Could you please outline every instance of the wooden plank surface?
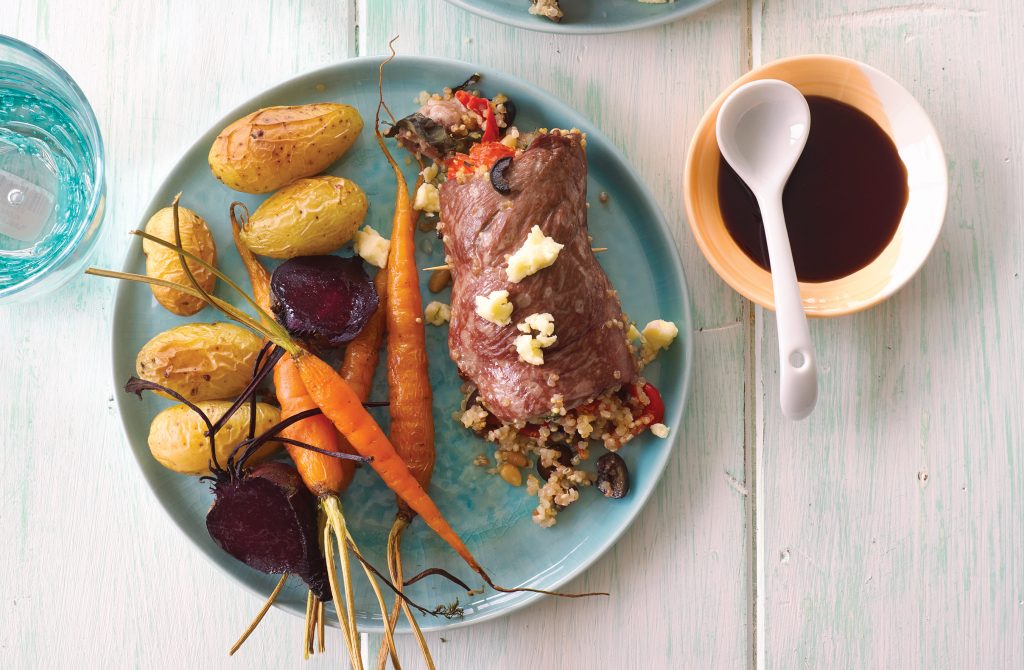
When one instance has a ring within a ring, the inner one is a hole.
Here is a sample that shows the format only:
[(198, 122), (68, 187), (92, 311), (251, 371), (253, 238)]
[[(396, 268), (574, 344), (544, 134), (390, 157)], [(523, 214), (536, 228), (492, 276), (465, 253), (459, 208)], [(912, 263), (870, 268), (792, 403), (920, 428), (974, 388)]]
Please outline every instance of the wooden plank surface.
[[(608, 584), (614, 593), (609, 603), (547, 600), (507, 618), (428, 637), (439, 668), (603, 667), (632, 668), (743, 667), (748, 660), (748, 582), (743, 409), (746, 331), (745, 306), (703, 262), (684, 221), (681, 182), (685, 148), (701, 114), (716, 94), (747, 66), (743, 2), (731, 0), (671, 26), (618, 35), (571, 37), (516, 30), (461, 11), (440, 0), (369, 0), (360, 42), (368, 54), (385, 54), (388, 40), (398, 34), (398, 52), (455, 58), (512, 73), (550, 92), (587, 116), (624, 152), (649, 185), (670, 222), (682, 256), (694, 304), (696, 373), (686, 420), (664, 478), (639, 519), (608, 554), (567, 589), (576, 590)], [(419, 668), (412, 639), (401, 640), (402, 657)]]
[(760, 637), (767, 668), (1024, 668), (1024, 502), (1020, 445), (1024, 430), (1022, 332), (1024, 234), (1022, 87), (1016, 73), (1024, 60), (1024, 9), (1019, 2), (988, 0), (897, 1), (825, 0), (809, 3), (766, 0), (756, 10), (762, 60), (806, 52), (836, 53), (864, 60), (895, 77), (917, 97), (935, 122), (947, 155), (951, 181), (949, 209), (941, 238), (921, 274), (891, 300), (863, 314), (810, 324), (822, 370), (820, 407), (807, 423), (789, 424), (777, 413), (777, 346), (772, 315), (765, 319), (761, 347), (763, 377), (762, 478), (764, 602), (764, 626)]
[[(402, 52), (446, 56), (498, 68), (545, 88), (585, 114), (621, 148), (647, 181), (674, 228), (694, 303), (696, 371), (686, 421), (664, 480), (638, 521), (611, 552), (570, 588), (613, 583), (615, 598), (603, 604), (548, 600), (504, 619), (429, 637), (439, 667), (807, 668), (1014, 668), (1024, 666), (1024, 505), (1019, 445), (1024, 434), (1022, 340), (1024, 92), (1015, 72), (1024, 61), (1024, 10), (1016, 0), (730, 0), (670, 26), (610, 36), (566, 37), (514, 30), (458, 11), (440, 0), (324, 0), (197, 3), (48, 0), (8, 0), (0, 14), (0, 32), (26, 40), (54, 56), (81, 84), (100, 117), (108, 158), (108, 219), (96, 262), (116, 267), (151, 192), (193, 139), (232, 106), (286, 77), (357, 54), (380, 54), (395, 33)], [(113, 284), (82, 278), (42, 303), (0, 309), (0, 537), (0, 662), (11, 668), (288, 667), (299, 664), (299, 620), (276, 611), (234, 660), (223, 653), (260, 603), (204, 560), (161, 512), (129, 453), (112, 399), (108, 347)], [(904, 83), (932, 115), (945, 145), (952, 184), (946, 227), (924, 271), (893, 299), (862, 315), (811, 323), (822, 371), (820, 406), (808, 423), (788, 424), (777, 414), (774, 320), (728, 291), (704, 261), (685, 226), (680, 182), (684, 152), (698, 117), (719, 91), (752, 63), (804, 52), (838, 53), (866, 60)], [(338, 667), (342, 644), (335, 634), (331, 654), (303, 667)], [(406, 667), (419, 667), (413, 643), (401, 641)]]

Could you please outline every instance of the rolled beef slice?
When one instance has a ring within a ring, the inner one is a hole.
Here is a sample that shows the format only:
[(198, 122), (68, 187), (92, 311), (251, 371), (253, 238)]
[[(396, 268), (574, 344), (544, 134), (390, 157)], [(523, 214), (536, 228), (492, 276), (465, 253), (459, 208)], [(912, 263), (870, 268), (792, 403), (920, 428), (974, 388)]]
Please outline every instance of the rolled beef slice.
[[(476, 175), (463, 181), (451, 180), (440, 187), (440, 226), (453, 279), (449, 344), (451, 356), (464, 378), (475, 384), (485, 406), (501, 421), (533, 419), (551, 414), (554, 403), (570, 409), (636, 377), (635, 363), (626, 341), (626, 321), (616, 292), (593, 254), (588, 234), (586, 198), (587, 162), (579, 134), (542, 134), (512, 162), (506, 173), (511, 189), (505, 196), (495, 190), (487, 175)], [(506, 275), (507, 257), (520, 249), (534, 225), (563, 246), (554, 264), (514, 284)], [(513, 343), (520, 332), (515, 326), (532, 313), (551, 313), (557, 342), (543, 350), (544, 365), (534, 365), (521, 361)], [(510, 324), (500, 326), (481, 317), (475, 311), (475, 297), (506, 289), (514, 309)]]

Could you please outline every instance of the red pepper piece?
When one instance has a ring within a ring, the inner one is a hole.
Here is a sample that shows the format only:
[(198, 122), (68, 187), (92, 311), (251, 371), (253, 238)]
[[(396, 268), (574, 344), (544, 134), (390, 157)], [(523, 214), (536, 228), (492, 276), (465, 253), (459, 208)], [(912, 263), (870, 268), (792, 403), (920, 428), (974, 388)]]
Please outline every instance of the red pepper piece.
[(470, 156), (462, 153), (456, 153), (446, 161), (447, 177), (450, 181), (460, 175), (469, 175), (474, 171), (475, 167)]
[(470, 158), (472, 163), (477, 166), (483, 165), (490, 169), (500, 159), (507, 156), (515, 156), (515, 150), (510, 148), (499, 142), (481, 142), (472, 146), (470, 150)]
[(642, 404), (639, 385), (635, 384), (629, 387), (629, 391), (630, 395), (637, 405), (642, 408), (640, 417), (647, 416), (651, 417), (650, 425), (656, 423), (662, 423), (664, 419), (664, 412), (665, 408), (664, 403), (659, 391), (651, 383), (644, 383), (642, 390), (649, 402), (646, 406)]
[(499, 132), (496, 118), (490, 101), (484, 98), (474, 96), (463, 90), (455, 92), (455, 98), (468, 109), (481, 115), (484, 119), (485, 124), (484, 133), (482, 139), (483, 142), (490, 142), (498, 140)]
[(454, 154), (446, 163), (448, 179), (452, 179), (460, 175), (471, 175), (479, 166), (485, 166), (489, 169), (502, 157), (515, 155), (515, 151), (498, 142), (480, 142), (472, 146), (468, 155), (460, 153)]

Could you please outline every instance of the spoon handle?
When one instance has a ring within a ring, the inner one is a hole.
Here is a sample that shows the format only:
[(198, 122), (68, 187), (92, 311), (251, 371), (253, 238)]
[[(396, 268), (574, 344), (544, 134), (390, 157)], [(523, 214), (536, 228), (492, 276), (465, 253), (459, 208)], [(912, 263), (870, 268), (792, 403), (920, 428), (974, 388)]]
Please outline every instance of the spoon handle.
[(764, 202), (759, 201), (770, 259), (779, 345), (780, 387), (780, 402), (783, 415), (792, 420), (799, 420), (808, 416), (814, 408), (817, 397), (817, 380), (816, 357), (801, 299), (783, 211), (781, 193), (777, 193), (775, 197), (764, 198)]

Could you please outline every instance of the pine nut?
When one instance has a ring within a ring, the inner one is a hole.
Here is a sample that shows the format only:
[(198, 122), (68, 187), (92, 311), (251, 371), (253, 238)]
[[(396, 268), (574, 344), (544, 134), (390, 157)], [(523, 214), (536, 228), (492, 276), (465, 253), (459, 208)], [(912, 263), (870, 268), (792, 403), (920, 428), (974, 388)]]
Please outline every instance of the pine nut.
[(502, 461), (506, 463), (509, 463), (519, 468), (527, 467), (528, 461), (525, 455), (519, 452), (507, 450), (499, 450), (499, 454)]
[(433, 293), (439, 293), (447, 287), (451, 281), (452, 276), (450, 270), (446, 269), (434, 271), (429, 279), (428, 286), (429, 290)]
[(510, 463), (503, 463), (499, 469), (499, 473), (503, 480), (512, 486), (517, 487), (521, 485), (522, 481), (522, 476), (520, 470)]

